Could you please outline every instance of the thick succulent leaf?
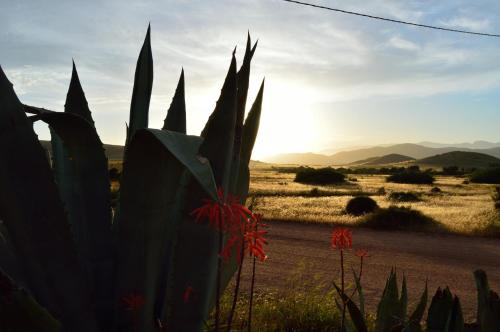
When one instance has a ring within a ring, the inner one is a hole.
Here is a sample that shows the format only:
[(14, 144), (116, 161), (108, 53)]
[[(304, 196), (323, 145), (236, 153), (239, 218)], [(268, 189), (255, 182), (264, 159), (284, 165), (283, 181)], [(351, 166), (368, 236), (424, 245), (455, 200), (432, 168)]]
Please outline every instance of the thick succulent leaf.
[(54, 332), (62, 330), (60, 324), (51, 316), (49, 312), (33, 300), (24, 290), (20, 289), (0, 269), (0, 331), (26, 331), (49, 332)]
[(500, 326), (500, 300), (498, 295), (494, 292), (490, 290), (486, 274), (483, 270), (476, 270), (474, 273), (478, 295), (478, 307), (477, 320), (481, 326), (483, 331), (493, 331)]
[(407, 284), (406, 280), (406, 276), (404, 274), (403, 278), (401, 290), (400, 304), (401, 320), (406, 321), (407, 314), (408, 298)]
[(363, 289), (361, 284), (360, 279), (354, 270), (353, 269), (353, 273), (356, 286), (356, 290), (358, 294), (359, 300), (360, 305), (359, 306), (360, 311), (362, 315), (362, 317), (366, 317), (365, 312), (365, 301)]
[(65, 108), (65, 112), (75, 114), (80, 116), (89, 122), (93, 125), (94, 123), (85, 95), (78, 76), (75, 63), (73, 61), (72, 75), (66, 99)]
[(427, 282), (426, 283), (425, 288), (422, 294), (419, 302), (413, 313), (411, 315), (409, 319), (411, 324), (420, 326), (420, 323), (423, 317), (427, 304), (428, 295), (428, 291)]
[(59, 319), (66, 330), (77, 331), (97, 331), (97, 323), (91, 308), (90, 292), (86, 285), (78, 259), (66, 215), (44, 151), (37, 138), (20, 102), (14, 92), (12, 86), (0, 67), (0, 152), (1, 157), (0, 166), (0, 217), (4, 222), (30, 289), (37, 301), (45, 306), (53, 315)]
[(72, 111), (70, 107), (77, 106), (74, 100), (75, 94), (69, 91), (68, 96), (74, 96), (66, 101), (66, 112), (60, 113), (39, 109), (39, 118), (50, 126), (53, 135), (52, 139), (54, 162), (54, 171), (61, 198), (65, 206), (79, 257), (85, 271), (87, 279), (95, 297), (99, 321), (103, 329), (110, 329), (111, 319), (113, 269), (110, 194), (110, 184), (106, 157), (101, 142), (93, 124)]
[[(161, 306), (165, 296), (162, 278), (170, 273), (171, 266), (164, 266), (171, 262), (170, 257), (177, 239), (177, 231), (181, 219), (186, 217), (184, 202), (181, 185), (184, 170), (188, 171), (206, 197), (216, 198), (216, 188), (210, 165), (205, 159), (197, 157), (197, 152), (202, 141), (200, 137), (186, 135), (170, 131), (149, 129), (138, 131), (130, 143), (123, 170), (120, 200), (120, 210), (115, 223), (117, 239), (117, 276), (116, 287), (117, 329), (120, 330), (132, 326), (132, 314), (120, 304), (122, 298), (132, 293), (138, 293), (146, 299), (141, 311), (139, 331), (151, 331), (158, 314), (157, 309)], [(185, 264), (194, 264), (189, 259)], [(174, 266), (177, 270), (177, 261)]]
[(237, 109), (235, 127), (234, 141), (231, 166), (230, 187), (230, 192), (235, 193), (237, 188), (240, 159), (241, 145), (242, 139), (244, 118), (249, 84), (250, 72), (250, 66), (257, 44), (256, 42), (252, 49), (251, 44), (250, 34), (248, 34), (246, 48), (243, 62), (241, 67), (238, 72)]
[(164, 123), (163, 130), (167, 130), (174, 131), (186, 134), (186, 108), (185, 99), (184, 76), (184, 70), (182, 70), (180, 78), (173, 98), (167, 113)]
[(378, 304), (376, 322), (375, 330), (381, 332), (391, 330), (393, 327), (398, 325), (398, 321), (401, 317), (400, 305), (398, 292), (397, 281), (397, 277), (395, 272), (392, 270), (386, 284), (380, 303)]
[(365, 320), (364, 316), (360, 310), (356, 305), (347, 295), (343, 294), (340, 288), (334, 283), (334, 286), (337, 291), (337, 292), (346, 304), (349, 314), (357, 332), (366, 332), (368, 331)]
[(448, 288), (444, 290), (438, 289), (432, 299), (431, 304), (428, 311), (427, 324), (427, 328), (429, 332), (435, 332), (442, 331), (445, 329), (448, 318), (451, 312), (453, 303), (453, 299), (451, 294)]
[(242, 142), (240, 158), (240, 162), (238, 176), (238, 183), (236, 189), (236, 194), (243, 198), (247, 197), (250, 178), (249, 173), (249, 164), (252, 152), (258, 132), (262, 107), (263, 94), (264, 90), (264, 80), (263, 80), (257, 96), (247, 117), (243, 129)]
[(221, 94), (215, 108), (208, 121), (203, 136), (204, 140), (198, 152), (209, 160), (213, 170), (216, 183), (220, 187), (227, 193), (228, 189), (231, 167), (232, 155), (234, 140), (235, 123), (236, 119), (237, 82), (236, 61), (233, 55), (230, 67), (221, 91)]
[(130, 111), (130, 117), (126, 145), (128, 145), (128, 143), (136, 131), (148, 127), (149, 108), (151, 96), (153, 80), (153, 61), (151, 48), (150, 31), (150, 26), (148, 26), (147, 33), (137, 61), (134, 82)]
[(486, 274), (483, 270), (474, 270), (474, 276), (476, 284), (477, 290), (477, 299), (478, 303), (477, 310), (477, 322), (480, 323), (484, 320), (484, 314), (488, 311), (486, 310), (487, 304), (489, 291), (490, 291), (488, 282)]
[(15, 254), (13, 246), (11, 242), (10, 237), (6, 228), (2, 221), (0, 219), (0, 270), (4, 272), (9, 276), (15, 280), (20, 286), (27, 287), (25, 280), (25, 278), (22, 273), (21, 267)]
[[(463, 332), (464, 330), (464, 321), (461, 307), (460, 303), (459, 298), (455, 296), (453, 302), (451, 312), (448, 319), (446, 326), (445, 331), (450, 332)], [(499, 328), (498, 324), (496, 327)], [(485, 330), (483, 329), (483, 331), (487, 331)], [(494, 330), (490, 331), (494, 332)]]

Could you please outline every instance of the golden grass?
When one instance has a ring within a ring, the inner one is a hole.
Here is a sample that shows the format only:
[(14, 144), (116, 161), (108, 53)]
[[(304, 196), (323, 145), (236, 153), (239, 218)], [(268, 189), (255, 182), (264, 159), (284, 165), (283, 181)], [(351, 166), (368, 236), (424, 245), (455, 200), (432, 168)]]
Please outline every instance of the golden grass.
[[(255, 211), (264, 215), (265, 219), (319, 223), (349, 224), (354, 225), (361, 221), (362, 217), (356, 217), (345, 214), (344, 209), (349, 199), (362, 193), (371, 195), (380, 207), (387, 207), (391, 205), (398, 205), (409, 206), (434, 219), (448, 230), (455, 233), (466, 234), (478, 234), (491, 233), (491, 229), (499, 230), (500, 214), (495, 210), (491, 196), (493, 185), (475, 184), (463, 184), (463, 178), (443, 176), (436, 177), (436, 182), (432, 185), (420, 185), (389, 183), (385, 181), (386, 176), (380, 175), (351, 175), (358, 180), (348, 184), (329, 186), (317, 186), (294, 183), (294, 174), (276, 172), (270, 167), (259, 166), (251, 168), (250, 195), (257, 197), (254, 207)], [(420, 194), (422, 201), (407, 203), (395, 203), (388, 200), (388, 194), (394, 191), (410, 191)], [(312, 197), (309, 192), (316, 187), (321, 193), (329, 196)], [(432, 187), (438, 187), (443, 191), (439, 193), (431, 193)], [(380, 195), (376, 192), (383, 187), (387, 195)]]

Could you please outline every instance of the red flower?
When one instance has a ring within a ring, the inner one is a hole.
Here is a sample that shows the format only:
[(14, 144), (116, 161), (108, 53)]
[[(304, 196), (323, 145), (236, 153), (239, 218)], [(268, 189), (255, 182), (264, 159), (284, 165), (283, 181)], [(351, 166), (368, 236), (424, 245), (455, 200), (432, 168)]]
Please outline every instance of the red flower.
[(193, 287), (189, 286), (188, 286), (184, 292), (183, 295), (183, 299), (184, 303), (188, 303), (194, 291)]
[(253, 214), (248, 208), (241, 204), (239, 198), (230, 194), (225, 197), (223, 191), (219, 188), (217, 192), (218, 199), (216, 201), (208, 199), (204, 199), (204, 205), (192, 211), (191, 215), (194, 215), (196, 222), (200, 222), (201, 220), (208, 219), (209, 224), (215, 229), (219, 231), (227, 231), (233, 228), (241, 228), (241, 219), (245, 220), (254, 218)]
[(261, 216), (253, 214), (248, 208), (241, 204), (239, 198), (230, 194), (225, 197), (222, 189), (217, 189), (218, 200), (214, 201), (208, 199), (204, 200), (204, 205), (194, 210), (191, 214), (194, 215), (197, 223), (207, 218), (210, 226), (217, 230), (228, 234), (229, 238), (219, 254), (225, 261), (229, 260), (236, 249), (236, 257), (241, 261), (242, 251), (242, 246), (249, 254), (258, 258), (263, 261), (267, 258), (263, 249), (263, 245), (267, 243), (264, 238), (266, 231), (259, 231), (258, 227), (264, 227), (265, 225), (261, 223)]
[(122, 302), (126, 305), (126, 310), (133, 311), (137, 311), (145, 304), (145, 300), (143, 296), (139, 294), (135, 293), (130, 293), (122, 298)]
[(362, 258), (367, 257), (369, 257), (368, 252), (366, 249), (358, 249), (357, 251), (356, 249), (355, 256)]
[(349, 229), (340, 227), (333, 230), (331, 237), (331, 244), (332, 248), (341, 250), (348, 249), (352, 248), (352, 233)]

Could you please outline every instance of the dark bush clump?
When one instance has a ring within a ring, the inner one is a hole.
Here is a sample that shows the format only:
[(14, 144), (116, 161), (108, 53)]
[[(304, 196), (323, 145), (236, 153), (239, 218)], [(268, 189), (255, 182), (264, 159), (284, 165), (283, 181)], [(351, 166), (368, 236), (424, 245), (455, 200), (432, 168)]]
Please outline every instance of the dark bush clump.
[(434, 187), (431, 189), (431, 193), (440, 193), (443, 191), (438, 187)]
[(118, 181), (120, 179), (120, 175), (121, 175), (117, 168), (113, 167), (114, 168), (109, 169), (109, 177), (111, 181)]
[(346, 212), (349, 214), (357, 216), (361, 215), (375, 211), (378, 207), (377, 203), (371, 198), (366, 196), (359, 196), (351, 199), (348, 203), (346, 207)]
[(309, 168), (305, 168), (298, 171), (295, 177), (295, 182), (313, 184), (323, 185), (341, 183), (345, 181), (345, 175), (342, 174), (329, 167), (325, 168), (321, 168), (317, 169)]
[(481, 183), (500, 184), (500, 167), (494, 167), (496, 168), (492, 168), (476, 170), (470, 177), (470, 181), (476, 183)]
[(436, 221), (420, 212), (407, 207), (390, 206), (388, 209), (379, 209), (374, 213), (366, 217), (361, 224), (362, 225), (371, 228), (385, 230), (412, 229), (415, 230), (421, 230), (427, 227), (437, 226)]
[(379, 195), (385, 195), (386, 193), (386, 191), (384, 187), (381, 187), (377, 189), (376, 193)]
[(387, 179), (388, 182), (402, 183), (409, 184), (431, 184), (434, 182), (434, 178), (431, 174), (418, 171), (410, 170), (412, 171), (406, 171), (389, 176)]
[(420, 201), (420, 198), (418, 194), (413, 192), (393, 192), (388, 196), (389, 200), (401, 202), (416, 202)]

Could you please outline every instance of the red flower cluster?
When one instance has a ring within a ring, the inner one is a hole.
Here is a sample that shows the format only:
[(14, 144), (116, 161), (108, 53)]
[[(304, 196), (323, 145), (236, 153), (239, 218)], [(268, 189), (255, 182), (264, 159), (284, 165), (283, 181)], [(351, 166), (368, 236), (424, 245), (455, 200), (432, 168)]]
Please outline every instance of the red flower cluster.
[(248, 208), (241, 204), (239, 198), (230, 194), (225, 197), (222, 189), (218, 189), (218, 201), (206, 199), (203, 205), (192, 212), (195, 217), (196, 222), (208, 219), (208, 224), (218, 231), (228, 234), (229, 238), (219, 254), (225, 261), (229, 260), (234, 250), (240, 261), (242, 248), (255, 257), (263, 261), (268, 257), (265, 254), (263, 246), (267, 243), (264, 238), (266, 232), (257, 228), (266, 226), (261, 221), (261, 216), (252, 213)]
[(122, 298), (122, 302), (124, 303), (126, 310), (138, 312), (137, 311), (145, 304), (145, 300), (143, 296), (139, 294), (135, 293), (130, 293)]
[(363, 249), (358, 249), (357, 251), (356, 249), (355, 256), (362, 258), (367, 257), (369, 257), (368, 252), (367, 250)]
[(352, 248), (352, 233), (349, 229), (340, 227), (339, 228), (335, 228), (331, 236), (331, 244), (332, 248), (341, 250), (350, 249)]

